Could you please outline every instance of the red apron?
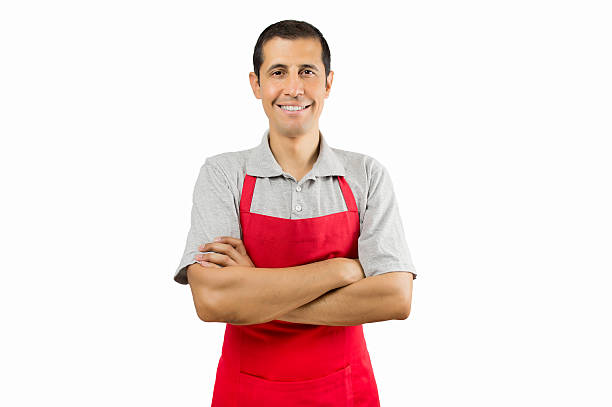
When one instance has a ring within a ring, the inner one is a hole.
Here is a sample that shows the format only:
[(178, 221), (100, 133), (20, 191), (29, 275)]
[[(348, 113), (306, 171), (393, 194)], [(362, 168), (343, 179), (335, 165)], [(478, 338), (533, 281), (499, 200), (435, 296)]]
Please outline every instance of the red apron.
[[(377, 387), (361, 325), (351, 326), (334, 326), (303, 324), (274, 320), (266, 323), (247, 325), (226, 324), (223, 347), (217, 370), (212, 403), (212, 407), (291, 407), (296, 406), (363, 407), (380, 406)], [(358, 258), (358, 239), (360, 232), (359, 214), (352, 191), (343, 176), (337, 177), (348, 211), (305, 219), (287, 219), (252, 213), (250, 209), (253, 192), (257, 178), (246, 174), (240, 204), (240, 219), (245, 247), (255, 267), (272, 268), (290, 267), (336, 257)]]

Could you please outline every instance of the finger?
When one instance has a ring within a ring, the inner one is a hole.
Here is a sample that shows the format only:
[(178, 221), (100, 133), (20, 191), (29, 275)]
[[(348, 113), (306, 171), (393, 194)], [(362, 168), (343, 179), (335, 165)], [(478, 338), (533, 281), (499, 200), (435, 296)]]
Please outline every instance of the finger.
[(224, 267), (235, 265), (238, 265), (235, 261), (226, 255), (213, 252), (209, 252), (211, 253), (206, 253), (201, 255), (201, 260), (218, 265)]
[(235, 261), (228, 256), (213, 252), (209, 252), (205, 253), (200, 253), (194, 256), (194, 260), (198, 262), (207, 262), (223, 267), (233, 265), (238, 265)]
[(210, 242), (212, 243), (207, 243), (199, 247), (199, 251), (204, 251), (208, 252), (210, 251), (222, 254), (224, 254), (230, 258), (237, 263), (240, 263), (241, 259), (243, 255), (238, 252), (232, 245), (226, 243), (218, 242)]
[(240, 239), (229, 236), (221, 236), (216, 238), (216, 239), (220, 239), (218, 241), (223, 243), (227, 243), (231, 245), (242, 255), (247, 255), (246, 249), (242, 240)]
[(216, 264), (205, 261), (201, 261), (197, 263), (199, 263), (204, 267), (218, 268), (222, 268), (223, 267)]

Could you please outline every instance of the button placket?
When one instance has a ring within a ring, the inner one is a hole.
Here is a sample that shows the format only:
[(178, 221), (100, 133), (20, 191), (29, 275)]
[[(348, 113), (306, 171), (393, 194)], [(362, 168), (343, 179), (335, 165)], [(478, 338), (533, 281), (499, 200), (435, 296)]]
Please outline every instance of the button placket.
[(292, 193), (292, 209), (294, 213), (298, 213), (302, 212), (303, 208), (303, 203), (298, 194), (302, 189), (301, 185), (296, 185)]

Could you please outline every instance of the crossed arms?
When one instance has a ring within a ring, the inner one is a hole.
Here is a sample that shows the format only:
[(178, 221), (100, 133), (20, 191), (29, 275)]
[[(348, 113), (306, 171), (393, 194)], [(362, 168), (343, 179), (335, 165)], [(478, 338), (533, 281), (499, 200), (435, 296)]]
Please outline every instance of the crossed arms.
[(298, 266), (283, 268), (259, 268), (243, 266), (231, 266), (220, 268), (204, 267), (196, 262), (186, 269), (198, 318), (208, 322), (224, 322), (236, 325), (247, 325), (279, 320), (297, 323), (324, 325), (349, 326), (393, 319), (406, 319), (410, 312), (413, 274), (409, 272), (396, 271), (365, 278), (360, 263), (356, 260), (344, 258), (333, 258)]

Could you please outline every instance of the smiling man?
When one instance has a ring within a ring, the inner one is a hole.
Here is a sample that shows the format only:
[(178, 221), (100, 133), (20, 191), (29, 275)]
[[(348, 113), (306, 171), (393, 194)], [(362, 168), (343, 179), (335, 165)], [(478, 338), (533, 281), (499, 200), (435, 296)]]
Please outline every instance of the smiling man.
[(254, 70), (249, 77), (254, 96), (261, 101), (270, 124), (257, 147), (208, 157), (200, 170), (193, 194), (192, 222), (184, 253), (174, 278), (178, 283), (190, 285), (197, 315), (204, 321), (226, 323), (224, 343), (218, 364), (212, 406), (379, 406), (378, 390), (363, 332), (363, 324), (394, 319), (406, 319), (410, 312), (413, 279), (416, 274), (407, 245), (390, 176), (383, 165), (368, 155), (330, 147), (319, 128), (319, 119), (333, 82), (328, 44), (319, 30), (304, 21), (286, 20), (271, 25), (262, 32), (255, 46), (253, 57)]

